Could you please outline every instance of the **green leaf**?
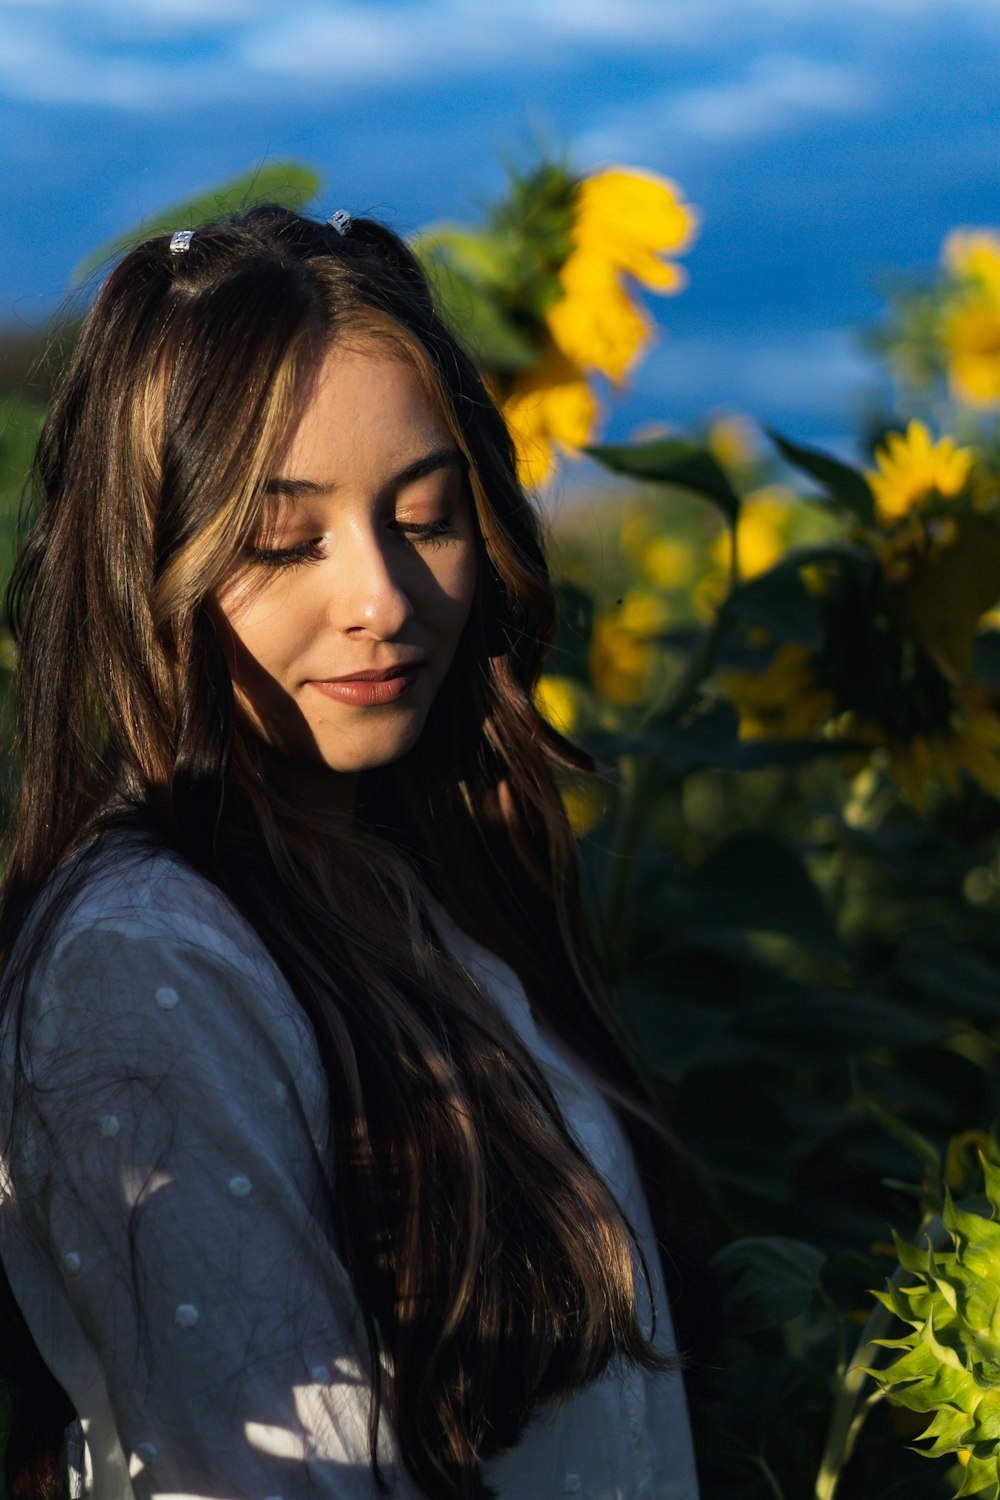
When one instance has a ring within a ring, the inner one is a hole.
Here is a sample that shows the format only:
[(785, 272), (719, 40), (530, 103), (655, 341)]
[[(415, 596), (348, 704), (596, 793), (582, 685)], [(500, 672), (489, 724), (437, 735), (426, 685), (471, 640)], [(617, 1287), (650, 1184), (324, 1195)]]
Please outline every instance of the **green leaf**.
[[(595, 603), (592, 595), (572, 582), (564, 580), (555, 584), (557, 607), (557, 631), (546, 664), (547, 673), (568, 677), (590, 686), (589, 652), (595, 613)], [(616, 753), (606, 744), (604, 753), (610, 755)]]
[(992, 1208), (995, 1218), (1000, 1218), (1000, 1167), (987, 1158), (982, 1158), (981, 1163), (984, 1174), (987, 1197)]
[(712, 1257), (711, 1264), (721, 1284), (723, 1326), (736, 1335), (746, 1335), (781, 1326), (806, 1311), (821, 1283), (820, 1278), (826, 1257), (817, 1247), (800, 1240), (776, 1236), (743, 1238), (730, 1243)]
[(690, 490), (711, 500), (733, 525), (738, 515), (741, 502), (725, 471), (709, 450), (681, 439), (663, 439), (643, 444), (605, 445), (589, 445), (582, 450), (611, 471), (639, 480), (656, 482)]
[(44, 416), (44, 406), (27, 395), (0, 396), (0, 579), (6, 581), (11, 571), (18, 544), (22, 494), (25, 490)]
[[(671, 975), (671, 980), (633, 979), (621, 985), (617, 998), (618, 1008), (630, 1033), (640, 1045), (644, 1057), (659, 1076), (671, 1082), (678, 1082), (697, 1064), (707, 1061), (714, 1063), (738, 1063), (745, 1052), (730, 1045), (728, 1032), (731, 1016), (723, 1006), (697, 994), (685, 994)], [(712, 973), (712, 967), (706, 963), (706, 971)]]
[(503, 288), (507, 279), (508, 268), (504, 242), (498, 237), (481, 230), (473, 231), (459, 225), (442, 223), (425, 227), (409, 240), (410, 247), (427, 269), (447, 266), (465, 281), (495, 288)]
[(679, 721), (653, 721), (643, 745), (638, 746), (634, 753), (654, 758), (665, 779), (678, 779), (703, 766), (719, 769), (746, 770), (775, 766), (790, 766), (825, 757), (839, 757), (856, 750), (855, 744), (828, 740), (790, 740), (766, 739), (743, 741), (739, 739), (739, 719), (736, 710), (727, 700), (718, 699), (709, 706)]
[(214, 221), (263, 203), (275, 203), (292, 210), (298, 209), (315, 197), (320, 187), (320, 179), (314, 171), (295, 162), (272, 162), (247, 172), (216, 188), (188, 198), (148, 218), (86, 257), (73, 271), (71, 277), (73, 284), (81, 283), (106, 262), (152, 235)]
[(953, 943), (943, 943), (919, 936), (901, 946), (895, 958), (893, 971), (900, 981), (941, 1005), (944, 1013), (953, 1017), (974, 1018), (993, 1023), (1000, 1014), (1000, 967), (984, 954)]
[(935, 1146), (922, 1134), (908, 1125), (872, 1094), (861, 1093), (858, 1100), (865, 1110), (890, 1136), (901, 1144), (921, 1162), (931, 1182), (940, 1181), (941, 1167), (940, 1156)]
[(824, 640), (823, 626), (816, 600), (804, 583), (795, 561), (783, 560), (777, 566), (741, 585), (728, 598), (726, 608), (746, 625), (764, 629), (781, 641), (792, 641), (818, 651)]
[[(772, 1426), (786, 1431), (791, 1422), (808, 1414), (825, 1412), (829, 1404), (829, 1385), (826, 1373), (815, 1359), (796, 1359), (784, 1354), (764, 1353), (755, 1350), (744, 1357), (726, 1363), (713, 1383), (719, 1391), (699, 1414), (699, 1428), (703, 1433), (706, 1420), (711, 1423), (716, 1441), (724, 1433), (753, 1447), (759, 1446), (762, 1434)], [(733, 1492), (727, 1486), (724, 1500), (734, 1500)]]
[(766, 432), (786, 461), (819, 482), (831, 500), (854, 516), (862, 525), (871, 526), (875, 520), (875, 505), (872, 493), (867, 481), (859, 471), (835, 458), (818, 450), (793, 443), (773, 430), (765, 427)]
[[(759, 1068), (747, 1067), (745, 1063), (718, 1068), (706, 1062), (692, 1070), (674, 1096), (673, 1121), (679, 1135), (704, 1167), (714, 1190), (725, 1200), (729, 1187), (768, 1205), (790, 1203), (797, 1164), (803, 1153), (803, 1142), (790, 1127), (784, 1089), (767, 1080)], [(769, 1221), (773, 1223), (773, 1209), (768, 1208)], [(668, 1030), (663, 1045), (670, 1045)]]
[(842, 950), (836, 927), (801, 857), (790, 844), (771, 834), (754, 830), (737, 832), (719, 843), (692, 873), (686, 887), (695, 914), (700, 909), (704, 919), (723, 926), (785, 934), (810, 948), (838, 957)]
[(996, 692), (1000, 690), (1000, 630), (989, 629), (982, 632), (974, 638), (971, 673), (972, 678)]
[(980, 1497), (980, 1500), (997, 1500), (1000, 1495), (1000, 1457), (992, 1453), (989, 1457), (971, 1456), (964, 1469), (961, 1487), (955, 1492), (955, 1500), (964, 1500), (964, 1497)]
[(934, 1326), (934, 1311), (932, 1306), (928, 1314), (921, 1336), (923, 1340), (942, 1364), (964, 1374), (964, 1366), (960, 1357), (957, 1352), (941, 1342), (938, 1338)]
[(512, 375), (538, 361), (540, 351), (531, 341), (516, 330), (505, 314), (494, 290), (471, 275), (463, 273), (459, 266), (431, 250), (424, 251), (416, 247), (429, 279), (437, 308), (442, 318), (473, 354), (481, 367), (492, 373)]
[(734, 1034), (802, 1062), (867, 1054), (877, 1050), (892, 1049), (933, 1042), (951, 1029), (943, 1023), (932, 1022), (881, 996), (846, 990), (816, 991), (804, 987), (792, 996), (743, 1011), (734, 1024)]

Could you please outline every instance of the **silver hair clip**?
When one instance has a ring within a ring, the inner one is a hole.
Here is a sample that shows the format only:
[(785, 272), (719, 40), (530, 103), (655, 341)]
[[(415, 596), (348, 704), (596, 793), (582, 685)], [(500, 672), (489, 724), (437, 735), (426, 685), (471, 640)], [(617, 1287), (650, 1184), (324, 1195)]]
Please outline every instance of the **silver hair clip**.
[(172, 254), (179, 254), (187, 251), (191, 244), (195, 231), (191, 229), (181, 229), (173, 232), (169, 245), (169, 249)]
[(352, 223), (352, 217), (349, 212), (344, 209), (337, 209), (326, 221), (328, 225), (332, 227), (342, 236), (346, 234)]

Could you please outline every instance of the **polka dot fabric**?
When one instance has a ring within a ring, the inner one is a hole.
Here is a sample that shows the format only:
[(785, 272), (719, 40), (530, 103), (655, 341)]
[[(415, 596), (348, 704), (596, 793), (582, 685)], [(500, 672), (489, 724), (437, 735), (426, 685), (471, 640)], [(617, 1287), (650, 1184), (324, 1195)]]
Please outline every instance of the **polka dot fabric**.
[[(140, 853), (123, 844), (91, 877), (60, 922), (57, 942), (35, 976), (25, 1027), (31, 1073), (11, 1165), (13, 1188), (0, 1205), (0, 1255), (36, 1342), (87, 1426), (93, 1500), (179, 1500), (237, 1495), (282, 1500), (376, 1500), (367, 1437), (369, 1376), (354, 1295), (327, 1233), (331, 1200), (324, 1169), (328, 1108), (323, 1074), (309, 1026), (283, 978), (251, 930), (217, 891), (166, 852)], [(697, 1493), (680, 1378), (632, 1372), (627, 1381), (613, 1372), (559, 1407), (540, 1412), (515, 1449), (484, 1466), (502, 1500), (543, 1500), (569, 1494), (592, 1500), (693, 1500)], [(498, 1004), (538, 1058), (578, 1139), (612, 1183), (655, 1268), (656, 1255), (628, 1147), (598, 1094), (535, 1027), (524, 994), (509, 970), (450, 926), (442, 913), (441, 934), (482, 991), (484, 1004)], [(419, 1500), (383, 1420), (378, 1453), (395, 1500)], [(658, 1337), (669, 1348), (669, 1316), (660, 1316)], [(664, 1292), (656, 1276), (653, 1292), (662, 1313)]]

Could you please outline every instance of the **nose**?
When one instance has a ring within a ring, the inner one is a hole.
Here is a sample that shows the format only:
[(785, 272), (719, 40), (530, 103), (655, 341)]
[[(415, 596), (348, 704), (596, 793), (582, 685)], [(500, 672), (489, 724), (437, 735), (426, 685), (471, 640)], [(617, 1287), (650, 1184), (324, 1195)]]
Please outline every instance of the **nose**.
[(339, 629), (350, 635), (368, 635), (375, 639), (392, 639), (397, 637), (414, 614), (414, 604), (406, 577), (405, 559), (394, 555), (391, 539), (367, 530), (362, 534), (344, 540), (337, 549), (339, 565), (331, 582), (331, 609)]

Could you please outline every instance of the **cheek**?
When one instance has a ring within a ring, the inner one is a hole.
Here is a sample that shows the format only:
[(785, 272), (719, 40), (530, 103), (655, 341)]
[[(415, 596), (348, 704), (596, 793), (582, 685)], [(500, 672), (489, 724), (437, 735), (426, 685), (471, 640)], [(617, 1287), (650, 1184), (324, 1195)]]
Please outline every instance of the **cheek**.
[(289, 653), (289, 645), (296, 637), (296, 611), (294, 599), (276, 600), (269, 591), (252, 592), (244, 586), (235, 585), (220, 592), (208, 601), (208, 608), (235, 683), (258, 678), (261, 670), (280, 678)]
[(449, 622), (456, 636), (460, 634), (471, 611), (475, 596), (478, 571), (478, 567), (475, 544), (470, 541), (462, 550), (461, 554), (452, 560), (443, 578), (439, 575), (438, 580), (442, 598), (442, 608), (450, 618)]

